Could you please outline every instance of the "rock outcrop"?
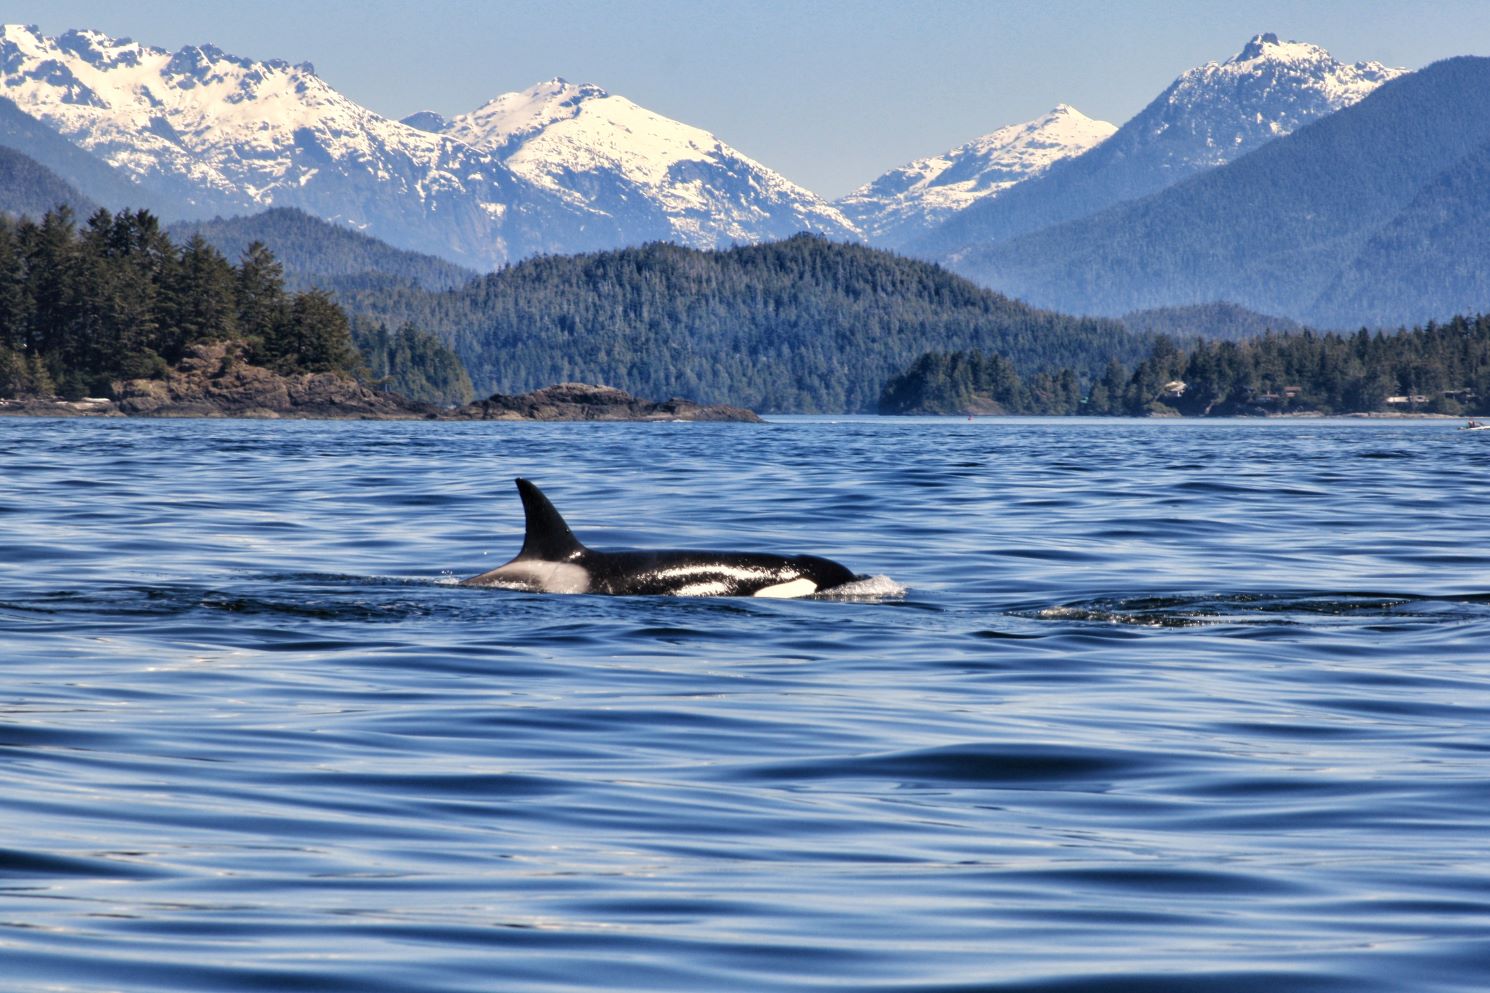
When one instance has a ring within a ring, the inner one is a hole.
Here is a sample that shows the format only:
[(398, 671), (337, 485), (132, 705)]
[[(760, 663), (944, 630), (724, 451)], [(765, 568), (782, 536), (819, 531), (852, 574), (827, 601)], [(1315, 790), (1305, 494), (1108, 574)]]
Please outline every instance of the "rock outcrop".
[(760, 423), (760, 418), (748, 409), (721, 405), (701, 405), (685, 399), (673, 398), (660, 403), (642, 400), (616, 388), (573, 383), (564, 383), (517, 396), (498, 394), (457, 409), (445, 415), (457, 419), (487, 420), (606, 421), (672, 420), (745, 422)]
[(242, 342), (210, 342), (191, 345), (181, 363), (163, 379), (138, 379), (114, 383), (115, 408), (122, 414), (167, 417), (282, 417), (400, 419), (438, 416), (437, 408), (373, 389), (337, 373), (305, 373), (285, 375), (248, 363)]

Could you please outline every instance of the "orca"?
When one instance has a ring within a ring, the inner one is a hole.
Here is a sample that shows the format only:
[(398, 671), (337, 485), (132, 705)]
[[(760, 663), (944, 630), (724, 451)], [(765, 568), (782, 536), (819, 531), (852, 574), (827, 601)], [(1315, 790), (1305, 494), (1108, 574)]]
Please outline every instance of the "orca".
[(524, 506), (526, 533), (521, 550), (513, 560), (487, 572), (460, 581), (464, 586), (497, 586), (541, 592), (628, 595), (797, 597), (828, 590), (862, 578), (836, 562), (812, 555), (782, 556), (762, 553), (679, 550), (600, 551), (583, 546), (545, 495), (532, 482), (519, 477), (515, 482)]

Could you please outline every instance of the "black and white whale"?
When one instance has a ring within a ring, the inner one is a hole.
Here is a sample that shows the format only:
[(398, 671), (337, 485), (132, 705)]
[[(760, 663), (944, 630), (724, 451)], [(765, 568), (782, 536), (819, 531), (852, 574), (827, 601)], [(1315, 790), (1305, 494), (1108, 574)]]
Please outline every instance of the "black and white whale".
[(580, 543), (554, 506), (533, 483), (519, 477), (516, 481), (525, 512), (527, 534), (518, 556), (495, 569), (461, 581), (461, 585), (510, 587), (544, 592), (637, 595), (797, 597), (831, 589), (862, 578), (836, 562), (811, 555), (783, 556), (762, 553), (680, 550), (594, 551)]

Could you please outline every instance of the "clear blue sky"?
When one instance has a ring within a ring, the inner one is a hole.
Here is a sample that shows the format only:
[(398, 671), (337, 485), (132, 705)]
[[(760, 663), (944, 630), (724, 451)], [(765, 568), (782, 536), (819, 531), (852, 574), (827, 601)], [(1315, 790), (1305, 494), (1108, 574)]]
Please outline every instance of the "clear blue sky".
[(472, 109), (491, 97), (556, 75), (601, 85), (661, 113), (706, 129), (819, 194), (836, 197), (906, 160), (944, 150), (1003, 125), (1030, 119), (1062, 101), (1120, 125), (1186, 68), (1232, 55), (1256, 32), (1315, 42), (1345, 61), (1373, 59), (1413, 69), (1454, 54), (1490, 55), (1490, 0), (1318, 0), (1311, 2), (1012, 0), (509, 0), (246, 0), (0, 0), (0, 20), (36, 24), (49, 34), (85, 26), (166, 48), (210, 42), (238, 55), (314, 62), (321, 77), (358, 102), (393, 118), (426, 108), (449, 114)]

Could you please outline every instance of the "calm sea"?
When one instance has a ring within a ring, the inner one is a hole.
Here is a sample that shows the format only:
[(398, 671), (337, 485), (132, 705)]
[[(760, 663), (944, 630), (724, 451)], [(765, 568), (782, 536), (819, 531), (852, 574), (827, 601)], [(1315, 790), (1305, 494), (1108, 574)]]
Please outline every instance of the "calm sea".
[[(627, 991), (1079, 991), (1083, 993), (1471, 991), (1490, 989), (1490, 436), (1439, 422), (788, 419), (765, 425), (3, 420), (0, 438), (0, 988), (9, 991), (346, 991), (356, 993)], [(871, 597), (790, 601), (549, 596), (452, 585), (511, 557), (522, 540), (516, 474), (537, 480), (588, 544), (816, 552), (877, 578)]]

